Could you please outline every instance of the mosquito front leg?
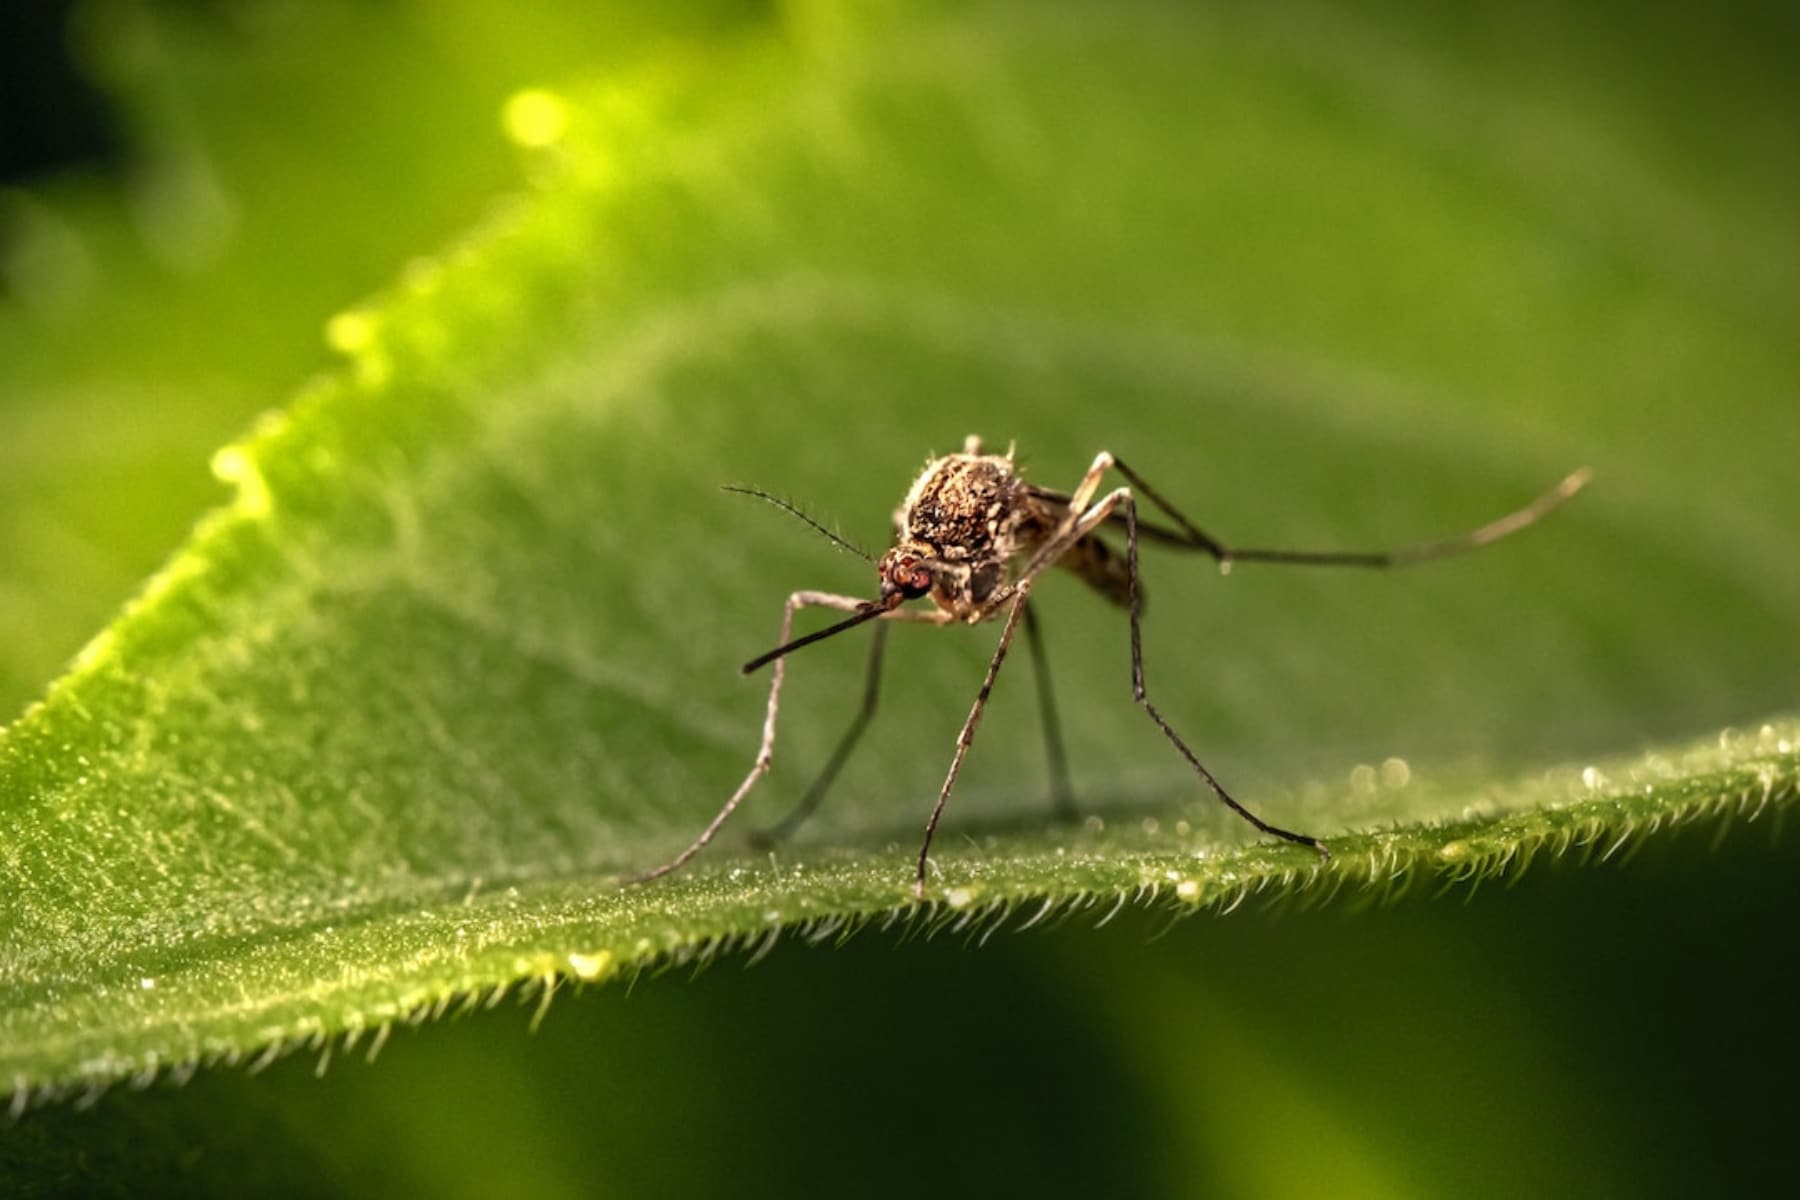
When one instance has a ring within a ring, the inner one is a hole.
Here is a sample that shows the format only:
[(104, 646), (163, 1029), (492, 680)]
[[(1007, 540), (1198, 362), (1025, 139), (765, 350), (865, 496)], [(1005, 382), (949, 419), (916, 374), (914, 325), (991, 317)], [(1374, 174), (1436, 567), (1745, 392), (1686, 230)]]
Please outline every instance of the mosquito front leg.
[(847, 761), (877, 709), (887, 629), (887, 622), (877, 622), (873, 634), (860, 708), (822, 771), (793, 810), (778, 823), (754, 835), (757, 841), (767, 843), (782, 842), (812, 815)]
[[(754, 763), (740, 784), (716, 815), (691, 844), (666, 863), (628, 878), (624, 882), (628, 885), (646, 882), (676, 871), (707, 845), (762, 776), (768, 772), (772, 761), (780, 694), (787, 660), (781, 657), (774, 660), (760, 747)], [(866, 610), (867, 602), (846, 596), (814, 591), (801, 591), (791, 594), (785, 604), (777, 645), (787, 645), (790, 641), (793, 619), (796, 612), (803, 607), (824, 607), (849, 612)]]
[(1028, 580), (1019, 584), (1014, 591), (1009, 615), (980, 690), (957, 739), (955, 752), (939, 796), (928, 820), (918, 856), (914, 896), (923, 899), (929, 852), (936, 829), (982, 716), (991, 691), (1021, 619), (1025, 613), (1031, 584)]

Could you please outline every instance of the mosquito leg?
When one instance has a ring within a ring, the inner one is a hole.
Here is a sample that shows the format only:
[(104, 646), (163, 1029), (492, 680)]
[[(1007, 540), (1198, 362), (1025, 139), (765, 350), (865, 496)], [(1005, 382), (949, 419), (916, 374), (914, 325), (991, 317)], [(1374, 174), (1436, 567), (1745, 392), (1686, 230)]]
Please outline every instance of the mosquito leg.
[[(688, 847), (662, 865), (629, 877), (623, 881), (627, 886), (642, 883), (675, 872), (707, 845), (769, 768), (772, 761), (780, 694), (787, 660), (783, 657), (774, 660), (761, 743), (755, 762), (737, 788), (716, 815)], [(789, 643), (794, 615), (802, 607), (824, 607), (851, 612), (861, 611), (867, 603), (850, 597), (820, 592), (802, 591), (791, 594), (786, 602), (780, 627), (778, 645)]]
[(1105, 472), (1118, 464), (1111, 453), (1103, 450), (1099, 452), (1070, 497), (1069, 510), (1071, 521), (1083, 515), (1096, 492)]
[(923, 899), (929, 851), (938, 824), (990, 695), (993, 686), (1022, 617), (1025, 613), (1031, 585), (1029, 580), (1019, 582), (1014, 591), (1009, 615), (980, 690), (958, 736), (955, 751), (944, 783), (926, 826), (923, 840), (918, 854), (915, 887), (915, 897)]
[(1144, 525), (1146, 538), (1202, 551), (1226, 567), (1239, 560), (1303, 565), (1384, 568), (1404, 566), (1457, 555), (1491, 543), (1534, 524), (1580, 491), (1592, 477), (1588, 467), (1577, 469), (1528, 504), (1474, 530), (1433, 541), (1393, 549), (1373, 551), (1318, 551), (1229, 547), (1198, 528), (1169, 503), (1126, 463), (1115, 459), (1111, 461), (1133, 488), (1179, 527), (1179, 531)]
[[(1318, 839), (1275, 826), (1263, 820), (1233, 798), (1176, 733), (1147, 697), (1141, 649), (1141, 605), (1138, 568), (1136, 504), (1130, 493), (1123, 488), (1108, 497), (1101, 508), (1116, 503), (1123, 508), (1126, 529), (1130, 606), (1130, 632), (1133, 697), (1221, 801), (1260, 831), (1312, 849), (1323, 859), (1330, 860), (1329, 850)], [(1097, 511), (1095, 515), (1103, 519), (1105, 514)]]
[[(1232, 797), (1178, 735), (1149, 700), (1145, 686), (1141, 647), (1142, 602), (1138, 565), (1138, 527), (1135, 501), (1130, 488), (1120, 487), (1092, 506), (1070, 526), (1046, 542), (1016, 586), (1021, 589), (1028, 588), (1033, 577), (1054, 563), (1071, 546), (1122, 510), (1126, 527), (1133, 698), (1223, 803), (1260, 831), (1312, 849), (1327, 860), (1330, 852), (1318, 839), (1289, 831), (1264, 821)], [(1075, 494), (1092, 494), (1092, 471)], [(1128, 478), (1132, 477), (1121, 464), (1102, 454), (1106, 464), (1117, 465)]]
[(850, 756), (877, 708), (887, 628), (887, 622), (877, 622), (874, 630), (860, 709), (839, 742), (826, 765), (793, 810), (778, 823), (752, 835), (754, 842), (769, 844), (786, 840), (815, 811)]
[(1068, 497), (1066, 514), (1028, 562), (1020, 573), (1020, 579), (1032, 578), (1058, 559), (1067, 549), (1106, 471), (1115, 465), (1115, 460), (1108, 451), (1099, 452), (1072, 494)]
[(1042, 635), (1035, 609), (1027, 608), (1023, 617), (1027, 643), (1033, 662), (1046, 750), (1052, 802), (1056, 812), (1065, 819), (1071, 819), (1076, 812), (1069, 781), (1067, 764), (1058, 712)]

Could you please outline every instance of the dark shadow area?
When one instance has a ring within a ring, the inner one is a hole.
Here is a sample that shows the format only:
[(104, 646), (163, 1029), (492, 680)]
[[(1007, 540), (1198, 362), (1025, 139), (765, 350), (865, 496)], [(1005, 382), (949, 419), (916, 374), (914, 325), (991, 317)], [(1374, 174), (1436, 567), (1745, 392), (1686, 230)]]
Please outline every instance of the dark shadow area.
[(7, 1195), (221, 1195), (566, 1194), (572, 1180), (605, 1194), (860, 1195), (1173, 1195), (1243, 1183), (1242, 1162), (1270, 1155), (1332, 1195), (1346, 1149), (1430, 1195), (1677, 1195), (1773, 1193), (1789, 1174), (1780, 1153), (1799, 1054), (1790, 1036), (1791, 928), (1800, 911), (1790, 865), (1760, 830), (1736, 832), (1716, 854), (1680, 837), (1626, 867), (1538, 869), (1515, 887), (1361, 913), (1255, 911), (1180, 921), (1136, 910), (1095, 933), (1078, 917), (1056, 933), (920, 940), (865, 931), (840, 948), (781, 947), (750, 969), (737, 960), (556, 998), (532, 1035), (530, 1000), (395, 1033), (373, 1066), (340, 1049), (318, 1079), (319, 1053), (300, 1052), (256, 1076), (241, 1068), (203, 1071), (189, 1085), (113, 1090), (86, 1112), (65, 1104), (29, 1114), (0, 1138), (0, 1183)]
[(69, 18), (75, 7), (73, 0), (23, 0), (0, 7), (0, 184), (25, 183), (60, 170), (87, 167), (110, 171), (121, 166), (126, 149), (118, 118), (108, 99), (77, 66), (69, 44)]

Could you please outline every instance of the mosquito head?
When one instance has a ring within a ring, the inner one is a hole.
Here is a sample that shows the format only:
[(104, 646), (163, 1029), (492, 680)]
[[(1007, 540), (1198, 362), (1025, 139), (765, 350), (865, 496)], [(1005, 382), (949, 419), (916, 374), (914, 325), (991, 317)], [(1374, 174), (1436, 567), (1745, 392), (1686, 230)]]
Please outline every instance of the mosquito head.
[(896, 596), (903, 600), (918, 599), (930, 593), (935, 583), (935, 573), (929, 558), (903, 545), (898, 545), (887, 551), (878, 562), (881, 595), (884, 601)]

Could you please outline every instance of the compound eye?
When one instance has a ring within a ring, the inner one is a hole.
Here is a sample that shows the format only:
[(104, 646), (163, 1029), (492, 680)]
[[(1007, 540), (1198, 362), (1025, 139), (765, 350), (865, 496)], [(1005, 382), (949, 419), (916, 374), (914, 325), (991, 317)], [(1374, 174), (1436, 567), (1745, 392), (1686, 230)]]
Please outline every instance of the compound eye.
[(880, 566), (884, 595), (896, 594), (907, 600), (923, 597), (931, 591), (935, 582), (934, 574), (930, 567), (916, 555), (909, 553), (896, 553), (884, 558)]

